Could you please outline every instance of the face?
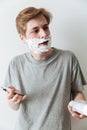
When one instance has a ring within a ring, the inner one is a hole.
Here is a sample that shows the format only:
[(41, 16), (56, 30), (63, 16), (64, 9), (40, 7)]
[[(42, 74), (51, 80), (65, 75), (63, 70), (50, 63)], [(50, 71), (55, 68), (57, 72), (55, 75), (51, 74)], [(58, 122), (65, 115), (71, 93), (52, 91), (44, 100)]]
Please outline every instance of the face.
[(50, 50), (51, 45), (51, 41), (50, 34), (49, 26), (46, 19), (43, 15), (41, 15), (37, 17), (33, 19), (32, 19), (27, 23), (26, 28), (26, 35), (24, 36), (25, 35), (20, 35), (22, 40), (26, 43), (27, 43), (29, 48), (30, 52), (37, 54), (41, 54), (46, 52)]
[(33, 38), (41, 38), (39, 39), (44, 38), (45, 38), (49, 36), (50, 34), (49, 26), (46, 19), (43, 15), (41, 15), (36, 18), (32, 19), (27, 23), (26, 28), (27, 26), (26, 32), (26, 36), (22, 38), (24, 39), (21, 39), (25, 41), (26, 39)]

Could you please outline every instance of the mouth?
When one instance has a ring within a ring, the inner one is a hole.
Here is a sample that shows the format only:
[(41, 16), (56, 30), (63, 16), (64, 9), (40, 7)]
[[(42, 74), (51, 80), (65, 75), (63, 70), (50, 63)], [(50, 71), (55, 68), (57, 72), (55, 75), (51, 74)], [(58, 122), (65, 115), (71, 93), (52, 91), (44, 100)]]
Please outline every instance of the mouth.
[(48, 41), (46, 41), (42, 43), (39, 43), (39, 46), (47, 46), (48, 45)]

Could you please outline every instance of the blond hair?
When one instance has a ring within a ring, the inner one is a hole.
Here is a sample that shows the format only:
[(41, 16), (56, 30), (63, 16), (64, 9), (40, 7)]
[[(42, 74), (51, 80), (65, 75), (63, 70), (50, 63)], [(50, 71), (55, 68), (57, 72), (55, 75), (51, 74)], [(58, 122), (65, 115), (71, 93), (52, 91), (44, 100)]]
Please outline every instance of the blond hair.
[(42, 15), (46, 18), (48, 25), (52, 19), (52, 14), (46, 10), (47, 9), (41, 8), (29, 7), (24, 9), (20, 12), (19, 13), (16, 18), (16, 27), (19, 34), (25, 35), (26, 31), (26, 25), (28, 21), (40, 15)]

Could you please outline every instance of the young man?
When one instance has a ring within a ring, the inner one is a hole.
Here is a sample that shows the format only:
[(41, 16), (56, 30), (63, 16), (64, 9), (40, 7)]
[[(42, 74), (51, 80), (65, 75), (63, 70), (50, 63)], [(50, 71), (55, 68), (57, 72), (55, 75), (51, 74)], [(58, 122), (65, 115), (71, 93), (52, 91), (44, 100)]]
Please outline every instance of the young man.
[[(19, 116), (18, 120), (15, 126), (15, 130), (69, 130), (71, 129), (70, 112), (73, 117), (80, 119), (85, 117), (85, 116), (72, 111), (72, 109), (68, 104), (72, 96), (73, 100), (76, 100), (81, 101), (85, 101), (84, 93), (82, 92), (83, 88), (83, 85), (87, 84), (84, 78), (79, 64), (77, 59), (73, 53), (69, 51), (60, 50), (53, 47), (51, 47), (51, 35), (49, 27), (50, 22), (52, 18), (52, 15), (46, 10), (42, 8), (38, 8), (30, 7), (21, 11), (18, 15), (16, 19), (16, 27), (22, 41), (28, 44), (29, 50), (27, 53), (17, 56), (10, 62), (5, 82), (5, 86), (7, 86), (7, 97), (9, 104), (14, 110), (18, 110), (20, 106)], [(21, 93), (25, 95), (23, 96), (14, 93)]]

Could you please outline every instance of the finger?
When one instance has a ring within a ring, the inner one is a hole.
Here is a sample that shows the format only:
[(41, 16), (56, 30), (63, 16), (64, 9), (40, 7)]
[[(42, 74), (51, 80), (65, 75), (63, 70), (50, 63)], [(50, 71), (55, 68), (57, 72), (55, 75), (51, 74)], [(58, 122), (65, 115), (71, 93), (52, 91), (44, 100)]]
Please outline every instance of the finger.
[(19, 104), (21, 101), (20, 97), (19, 99), (18, 97), (17, 101), (13, 102), (16, 104)]
[(13, 100), (14, 103), (16, 104), (20, 103), (20, 102), (25, 100), (27, 96), (26, 95), (24, 96), (20, 96), (17, 94)]
[(8, 93), (8, 97), (9, 99), (13, 97), (13, 96), (17, 94), (21, 95), (21, 91), (20, 90), (16, 90), (13, 86), (8, 86), (7, 91)]
[(14, 95), (15, 88), (13, 86), (9, 86), (6, 88), (8, 93), (7, 94), (8, 99), (12, 98)]
[(71, 114), (73, 113), (72, 107), (69, 105), (68, 104), (68, 109)]
[(9, 87), (6, 87), (8, 91), (14, 91), (16, 89), (12, 86), (7, 86)]
[(73, 111), (71, 106), (69, 105), (68, 104), (68, 109), (72, 116), (73, 117), (77, 119), (80, 119), (80, 114), (76, 112)]
[(10, 101), (16, 104), (20, 103), (22, 100), (22, 96), (19, 96), (17, 93)]
[(18, 95), (14, 95), (10, 100), (12, 102), (16, 102), (18, 100), (19, 96)]
[(87, 118), (87, 116), (80, 114), (80, 118), (83, 119), (83, 118)]
[(23, 101), (28, 97), (25, 95), (23, 96), (22, 97), (22, 101)]
[(74, 112), (73, 114), (72, 112), (72, 117), (76, 118), (77, 119), (81, 119), (80, 116), (80, 114)]
[(14, 94), (11, 90), (8, 94), (7, 92), (7, 98), (9, 99), (13, 98)]

